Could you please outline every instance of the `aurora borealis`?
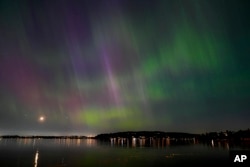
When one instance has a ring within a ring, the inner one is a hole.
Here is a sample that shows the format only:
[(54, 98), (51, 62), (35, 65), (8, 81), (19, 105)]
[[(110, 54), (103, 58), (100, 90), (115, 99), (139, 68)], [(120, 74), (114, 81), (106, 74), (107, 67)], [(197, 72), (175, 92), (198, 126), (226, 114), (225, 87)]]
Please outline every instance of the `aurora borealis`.
[(7, 1), (0, 1), (0, 134), (69, 134), (94, 135), (98, 133), (134, 130), (150, 130), (173, 131), (200, 133), (208, 131), (235, 130), (249, 128), (250, 116), (250, 46), (250, 3), (246, 0), (225, 1), (187, 0), (165, 0), (159, 1), (141, 0), (73, 1), (69, 0), (55, 1)]

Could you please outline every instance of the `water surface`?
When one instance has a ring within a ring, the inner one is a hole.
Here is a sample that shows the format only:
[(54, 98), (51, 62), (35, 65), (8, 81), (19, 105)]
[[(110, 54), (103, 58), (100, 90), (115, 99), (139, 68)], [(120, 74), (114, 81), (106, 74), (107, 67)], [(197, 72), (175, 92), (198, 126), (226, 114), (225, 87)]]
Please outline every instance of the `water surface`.
[(143, 139), (123, 139), (108, 141), (103, 141), (92, 139), (30, 139), (27, 138), (23, 139), (0, 139), (0, 167), (46, 167), (67, 166), (71, 167), (94, 166), (108, 167), (112, 166), (116, 167), (135, 166), (151, 167), (152, 166), (198, 166), (229, 165), (229, 149), (244, 149), (243, 147), (235, 145), (233, 146), (226, 142), (216, 142), (212, 141), (207, 143), (200, 143), (196, 141), (179, 142), (179, 143), (164, 139), (153, 139), (149, 140)]

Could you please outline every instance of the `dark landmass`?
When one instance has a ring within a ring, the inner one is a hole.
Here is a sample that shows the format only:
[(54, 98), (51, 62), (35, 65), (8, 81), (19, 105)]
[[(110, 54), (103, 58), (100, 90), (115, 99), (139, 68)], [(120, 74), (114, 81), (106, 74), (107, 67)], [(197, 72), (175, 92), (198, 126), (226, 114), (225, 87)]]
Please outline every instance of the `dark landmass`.
[(85, 139), (90, 137), (82, 136), (27, 136), (11, 135), (4, 135), (0, 137), (5, 138), (29, 138), (33, 139), (31, 138), (38, 139), (36, 138), (43, 139)]
[(219, 132), (210, 132), (203, 134), (179, 133), (181, 132), (171, 132), (151, 131), (142, 131), (132, 132), (134, 131), (121, 132), (105, 134), (100, 134), (95, 137), (97, 139), (105, 140), (109, 140), (111, 138), (133, 138), (131, 137), (138, 138), (162, 138), (179, 139), (183, 139), (183, 140), (196, 138), (195, 139), (203, 141), (208, 140), (221, 140), (240, 141), (250, 141), (250, 129), (246, 129), (248, 130), (240, 130), (236, 132), (231, 131)]
[(174, 138), (194, 138), (201, 136), (197, 134), (184, 133), (180, 132), (170, 132), (152, 131), (128, 131), (126, 132), (120, 132), (105, 134), (100, 134), (95, 137), (97, 139), (103, 139), (118, 138), (138, 138), (169, 138), (167, 137)]
[(241, 141), (250, 141), (250, 129), (246, 129), (248, 130), (240, 130), (236, 132), (231, 131), (219, 132), (210, 132), (203, 134), (196, 134), (177, 132), (172, 132), (152, 131), (132, 131), (120, 132), (112, 133), (100, 134), (94, 137), (78, 136), (77, 135), (71, 136), (29, 136), (9, 135), (4, 135), (0, 137), (3, 138), (34, 138), (53, 139), (59, 139), (57, 138), (64, 139), (86, 139), (88, 138), (102, 140), (109, 140), (112, 138), (130, 138), (128, 139), (135, 138), (145, 138), (143, 139), (152, 138), (164, 138), (185, 140), (188, 139), (195, 139), (203, 141), (210, 140), (220, 140)]

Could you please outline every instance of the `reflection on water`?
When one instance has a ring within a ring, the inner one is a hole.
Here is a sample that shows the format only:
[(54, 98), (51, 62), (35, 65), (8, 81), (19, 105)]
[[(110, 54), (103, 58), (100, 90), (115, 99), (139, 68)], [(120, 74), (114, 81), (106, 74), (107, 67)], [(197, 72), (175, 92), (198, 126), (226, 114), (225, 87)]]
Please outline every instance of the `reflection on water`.
[(214, 140), (212, 138), (211, 143), (212, 147), (214, 147)]
[(37, 167), (39, 154), (38, 149), (35, 154), (34, 167)]
[(31, 146), (34, 148), (38, 146), (44, 146), (42, 145), (50, 146), (54, 146), (75, 147), (87, 146), (88, 147), (95, 147), (97, 144), (97, 140), (93, 139), (72, 139), (68, 138), (56, 139), (51, 139), (33, 138), (17, 138), (15, 139), (11, 138), (9, 139), (0, 139), (0, 146), (7, 145), (16, 145), (19, 147)]
[(86, 139), (86, 145), (90, 147), (96, 146), (97, 144), (96, 140), (92, 139)]
[[(30, 139), (26, 138), (18, 139), (0, 139), (0, 166), (32, 166), (36, 167), (59, 166), (101, 166), (105, 167), (114, 166), (141, 166), (145, 167), (156, 166), (179, 166), (182, 164), (186, 164), (196, 166), (201, 163), (202, 164), (213, 163), (214, 166), (218, 160), (224, 163), (228, 162), (229, 150), (233, 148), (244, 149), (243, 145), (238, 145), (224, 141), (213, 140), (205, 142), (200, 142), (194, 139), (186, 139), (180, 140), (169, 138), (134, 138), (111, 138), (110, 141), (104, 141), (92, 139)], [(249, 150), (249, 145), (245, 145)]]
[(131, 139), (127, 138), (121, 138), (117, 137), (119, 138), (111, 138), (110, 141), (111, 146), (120, 146), (125, 147), (123, 146), (132, 147), (166, 147), (172, 145), (195, 144), (196, 144), (196, 140), (193, 138), (189, 139), (185, 139), (179, 140), (180, 139), (162, 138), (152, 138), (154, 137), (146, 138), (138, 138), (132, 137)]

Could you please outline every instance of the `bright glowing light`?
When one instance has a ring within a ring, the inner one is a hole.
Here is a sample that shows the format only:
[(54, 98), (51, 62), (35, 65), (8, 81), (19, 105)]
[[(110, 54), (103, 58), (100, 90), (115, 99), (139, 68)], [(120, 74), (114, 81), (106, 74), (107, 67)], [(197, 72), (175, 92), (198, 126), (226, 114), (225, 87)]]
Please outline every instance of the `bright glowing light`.
[(39, 153), (40, 152), (36, 151), (34, 163), (34, 167), (37, 167), (38, 161)]
[(44, 122), (45, 121), (45, 117), (44, 116), (40, 116), (39, 119), (40, 122)]

